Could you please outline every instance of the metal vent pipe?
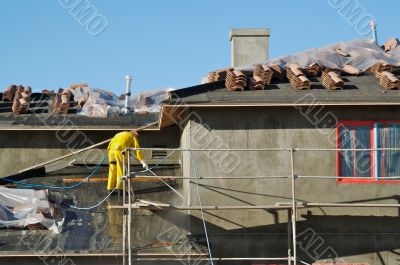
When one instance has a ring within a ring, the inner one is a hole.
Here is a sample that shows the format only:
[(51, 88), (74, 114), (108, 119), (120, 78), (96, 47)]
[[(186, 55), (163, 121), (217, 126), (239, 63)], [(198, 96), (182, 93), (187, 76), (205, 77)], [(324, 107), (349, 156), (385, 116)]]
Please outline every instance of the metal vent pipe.
[(378, 39), (376, 27), (377, 25), (375, 20), (371, 20), (370, 22), (370, 26), (371, 28), (373, 41), (377, 44), (378, 44)]
[(126, 79), (125, 99), (124, 114), (128, 115), (131, 111), (130, 106), (131, 86), (131, 85), (133, 78), (131, 75), (127, 74), (125, 79)]

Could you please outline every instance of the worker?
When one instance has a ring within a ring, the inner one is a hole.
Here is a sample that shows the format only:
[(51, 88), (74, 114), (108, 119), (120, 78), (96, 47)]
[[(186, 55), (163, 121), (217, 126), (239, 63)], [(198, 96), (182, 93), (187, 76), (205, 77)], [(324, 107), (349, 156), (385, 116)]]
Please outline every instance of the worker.
[[(123, 184), (121, 180), (122, 176), (124, 175), (123, 170), (123, 160), (122, 151), (127, 148), (140, 148), (138, 138), (137, 139), (138, 134), (136, 130), (133, 130), (128, 132), (128, 131), (117, 133), (113, 138), (109, 144), (107, 149), (108, 153), (109, 167), (109, 171), (107, 189), (109, 193), (113, 191), (115, 187), (118, 191), (118, 194), (120, 194), (123, 188)], [(148, 169), (148, 166), (143, 158), (142, 150), (135, 150), (135, 156), (138, 161), (142, 164), (143, 168)]]

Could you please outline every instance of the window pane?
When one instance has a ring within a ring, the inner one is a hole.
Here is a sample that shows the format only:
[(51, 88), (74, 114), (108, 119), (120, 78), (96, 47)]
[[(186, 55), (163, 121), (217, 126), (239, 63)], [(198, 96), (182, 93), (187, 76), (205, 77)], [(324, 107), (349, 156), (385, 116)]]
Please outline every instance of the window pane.
[[(400, 176), (400, 152), (393, 150), (381, 150), (377, 152), (376, 158), (377, 177), (382, 178), (387, 177)], [(377, 148), (400, 148), (400, 124), (376, 124), (377, 132)]]
[[(371, 176), (371, 151), (364, 151), (351, 150), (347, 151), (340, 151), (340, 162), (341, 176), (369, 177)], [(341, 143), (340, 148), (345, 149), (370, 149), (370, 126), (343, 126), (340, 130), (340, 137)]]

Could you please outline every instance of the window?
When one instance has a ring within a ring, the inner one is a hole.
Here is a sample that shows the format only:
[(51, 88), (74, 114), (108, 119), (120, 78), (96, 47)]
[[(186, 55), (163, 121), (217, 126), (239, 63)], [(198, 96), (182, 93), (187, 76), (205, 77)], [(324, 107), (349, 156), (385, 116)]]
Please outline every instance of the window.
[[(394, 122), (384, 121), (382, 122), (339, 122), (337, 128), (337, 145), (338, 149), (346, 149), (337, 152), (337, 172), (338, 176), (347, 177), (357, 177), (353, 179), (349, 178), (339, 178), (339, 181), (346, 182), (363, 182), (390, 181), (399, 182), (400, 180), (392, 177), (400, 176), (400, 150), (392, 150), (400, 147), (400, 122)], [(360, 179), (360, 177), (365, 177), (365, 179)]]

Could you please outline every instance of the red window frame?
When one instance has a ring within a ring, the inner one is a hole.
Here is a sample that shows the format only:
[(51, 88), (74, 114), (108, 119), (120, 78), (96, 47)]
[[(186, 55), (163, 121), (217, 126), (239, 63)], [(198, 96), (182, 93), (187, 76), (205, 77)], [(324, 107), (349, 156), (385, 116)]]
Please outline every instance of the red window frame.
[[(341, 127), (352, 126), (368, 126), (370, 129), (370, 148), (375, 150), (375, 143), (374, 138), (375, 140), (374, 124), (378, 123), (381, 124), (400, 124), (400, 120), (384, 120), (362, 121), (351, 121), (345, 120), (337, 122), (336, 127), (336, 148), (340, 150), (341, 146), (340, 131)], [(340, 151), (336, 151), (336, 168), (337, 182), (340, 183), (399, 183), (400, 185), (400, 180), (391, 180), (377, 179), (375, 175), (375, 152), (371, 151), (371, 165), (370, 167), (371, 175), (369, 178), (365, 177), (364, 179), (358, 178), (354, 179), (348, 178), (341, 178), (341, 170)]]

